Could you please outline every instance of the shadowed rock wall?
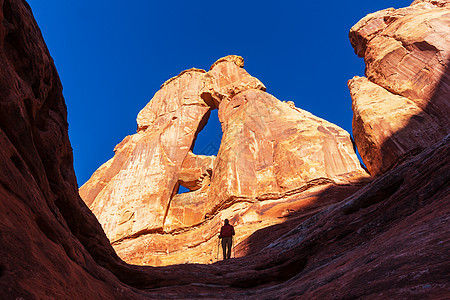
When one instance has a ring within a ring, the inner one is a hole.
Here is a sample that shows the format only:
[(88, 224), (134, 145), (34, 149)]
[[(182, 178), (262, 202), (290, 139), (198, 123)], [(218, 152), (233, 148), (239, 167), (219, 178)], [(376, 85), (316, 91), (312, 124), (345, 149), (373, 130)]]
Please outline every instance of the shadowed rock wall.
[(0, 293), (2, 299), (58, 298), (111, 298), (124, 296), (131, 289), (118, 280), (105, 266), (125, 266), (116, 255), (97, 220), (79, 196), (73, 166), (72, 151), (68, 137), (67, 111), (62, 94), (62, 87), (55, 67), (27, 3), (23, 1), (0, 0), (0, 194)]

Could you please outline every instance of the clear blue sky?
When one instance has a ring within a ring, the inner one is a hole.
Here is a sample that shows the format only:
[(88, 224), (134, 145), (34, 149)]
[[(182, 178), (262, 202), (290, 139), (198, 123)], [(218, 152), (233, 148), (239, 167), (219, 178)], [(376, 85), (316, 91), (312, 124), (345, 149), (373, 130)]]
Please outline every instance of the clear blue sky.
[[(281, 100), (294, 101), (297, 106), (340, 126), (351, 133), (351, 100), (346, 83), (353, 75), (364, 75), (364, 62), (354, 54), (348, 39), (348, 30), (366, 14), (390, 7), (400, 8), (410, 5), (413, 0), (333, 1), (160, 1), (134, 0), (127, 1), (105, 0), (28, 0), (60, 75), (68, 109), (69, 133), (74, 153), (74, 163), (79, 185), (83, 184), (100, 165), (112, 157), (114, 147), (126, 136), (136, 132), (136, 117), (164, 81), (184, 70), (193, 67), (208, 69), (215, 60), (229, 54), (236, 54), (244, 57), (246, 70), (265, 84), (268, 92)], [(194, 152), (211, 151), (210, 142), (218, 146), (220, 126), (217, 120), (211, 120), (197, 141)]]

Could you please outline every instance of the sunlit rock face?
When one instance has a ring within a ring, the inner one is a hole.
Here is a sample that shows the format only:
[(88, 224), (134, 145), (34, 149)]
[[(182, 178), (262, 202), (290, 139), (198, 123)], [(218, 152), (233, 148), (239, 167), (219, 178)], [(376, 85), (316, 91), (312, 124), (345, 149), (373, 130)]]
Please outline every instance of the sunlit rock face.
[(447, 83), (450, 79), (449, 63), (450, 57), (450, 3), (446, 1), (415, 1), (410, 7), (398, 9), (388, 9), (370, 14), (357, 23), (350, 31), (350, 39), (357, 55), (365, 59), (366, 67), (366, 78), (356, 77), (349, 81), (354, 110), (353, 127), (354, 138), (363, 160), (372, 175), (379, 175), (411, 155), (434, 143), (450, 132), (449, 118), (450, 112), (450, 87)]
[[(189, 70), (176, 78), (165, 84), (149, 104), (138, 116), (138, 133), (125, 138), (123, 142), (115, 148), (115, 156), (95, 173), (90, 181), (80, 189), (80, 194), (88, 202), (92, 202), (91, 208), (103, 225), (105, 231), (112, 242), (144, 232), (154, 231), (161, 232), (170, 200), (178, 187), (178, 179), (175, 175), (182, 167), (183, 162), (191, 148), (197, 129), (210, 108), (199, 96), (199, 90), (202, 86), (201, 77), (203, 72), (195, 70)], [(99, 194), (89, 194), (90, 185), (99, 185), (103, 188), (94, 188)]]
[(262, 200), (279, 199), (288, 193), (297, 193), (310, 182), (337, 183), (347, 183), (352, 179), (366, 175), (357, 159), (348, 133), (337, 126), (295, 107), (293, 103), (282, 102), (264, 91), (251, 89), (238, 94), (229, 101), (221, 103), (219, 107), (219, 115), (224, 131), (221, 146), (216, 161), (210, 189), (212, 212), (234, 198), (244, 198)]
[[(90, 206), (98, 218), (111, 242), (114, 242), (148, 233), (159, 233), (175, 229), (174, 224), (183, 227), (186, 221), (189, 226), (203, 221), (205, 214), (202, 209), (202, 200), (198, 199), (198, 208), (193, 214), (201, 215), (194, 217), (184, 209), (180, 212), (183, 217), (174, 219), (173, 213), (170, 209), (172, 200), (177, 193), (180, 184), (193, 190), (199, 189), (205, 180), (209, 182), (213, 157), (196, 156), (192, 153), (195, 137), (207, 121), (211, 109), (215, 107), (218, 99), (222, 99), (225, 91), (232, 95), (246, 88), (264, 88), (261, 82), (250, 75), (240, 67), (236, 56), (230, 56), (219, 61), (210, 73), (197, 69), (186, 70), (177, 76), (166, 81), (148, 104), (137, 116), (138, 132), (134, 135), (127, 137), (115, 149), (115, 156), (95, 172), (90, 180), (80, 188), (80, 194)], [(185, 203), (185, 197), (177, 196), (173, 203), (174, 211), (178, 211), (178, 202)], [(222, 73), (213, 72), (215, 68), (224, 69)], [(168, 228), (164, 227), (168, 216)]]
[[(138, 264), (161, 265), (188, 262), (211, 262), (216, 254), (215, 236), (224, 218), (230, 218), (240, 231), (239, 242), (259, 228), (281, 222), (282, 218), (299, 207), (298, 195), (311, 187), (351, 183), (367, 176), (356, 156), (349, 134), (337, 126), (295, 107), (293, 102), (282, 102), (265, 92), (264, 84), (243, 70), (243, 58), (231, 54), (215, 62), (209, 71), (190, 69), (167, 81), (138, 115), (138, 133), (127, 138), (115, 148), (115, 156), (96, 171), (88, 182), (80, 188), (80, 194), (96, 215), (119, 255), (127, 261)], [(205, 126), (211, 109), (217, 109), (223, 130), (223, 137), (218, 156), (204, 156), (191, 153), (198, 132)], [(179, 184), (189, 189), (189, 193), (177, 194)], [(262, 207), (269, 202), (278, 208), (266, 211)]]

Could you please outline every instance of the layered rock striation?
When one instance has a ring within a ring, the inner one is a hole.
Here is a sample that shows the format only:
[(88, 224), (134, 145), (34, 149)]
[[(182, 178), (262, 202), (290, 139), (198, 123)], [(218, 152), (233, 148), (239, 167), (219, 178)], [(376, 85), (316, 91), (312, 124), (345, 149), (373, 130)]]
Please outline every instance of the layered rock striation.
[[(138, 115), (138, 133), (127, 138), (115, 148), (115, 156), (101, 167), (80, 190), (80, 194), (98, 218), (110, 240), (121, 257), (131, 263), (156, 265), (188, 262), (211, 262), (215, 255), (215, 246), (212, 242), (224, 218), (228, 217), (238, 224), (241, 241), (257, 229), (280, 221), (281, 215), (262, 211), (259, 207), (263, 201), (274, 201), (285, 210), (294, 210), (293, 197), (314, 186), (334, 184), (348, 184), (367, 175), (357, 159), (349, 134), (337, 126), (295, 107), (292, 102), (288, 103), (280, 101), (266, 92), (263, 84), (243, 70), (243, 58), (231, 55), (216, 61), (208, 72), (197, 69), (190, 69), (167, 81)], [(217, 157), (195, 155), (192, 151), (197, 134), (205, 126), (211, 110), (218, 108), (224, 136)], [(180, 185), (190, 189), (190, 193), (176, 194)], [(189, 256), (185, 252), (193, 251)]]
[(388, 9), (370, 14), (357, 23), (350, 31), (350, 40), (357, 55), (364, 58), (366, 65), (366, 77), (356, 77), (348, 82), (353, 102), (353, 132), (355, 141), (365, 165), (373, 175), (379, 175), (388, 170), (408, 156), (412, 155), (440, 140), (450, 132), (449, 116), (450, 112), (450, 88), (448, 84), (450, 77), (449, 65), (450, 57), (450, 3), (446, 1), (415, 1), (410, 7), (398, 9)]
[(348, 183), (353, 179), (363, 177), (365, 173), (357, 159), (348, 133), (337, 126), (315, 116), (294, 106), (293, 102), (288, 103), (282, 102), (264, 91), (254, 90), (247, 90), (232, 98), (230, 102), (222, 103), (219, 107), (219, 117), (222, 122), (224, 131), (222, 142), (217, 158), (210, 189), (210, 194), (219, 205), (233, 198), (243, 198), (263, 200), (281, 198), (286, 194), (294, 194), (304, 189), (309, 182), (326, 183)]

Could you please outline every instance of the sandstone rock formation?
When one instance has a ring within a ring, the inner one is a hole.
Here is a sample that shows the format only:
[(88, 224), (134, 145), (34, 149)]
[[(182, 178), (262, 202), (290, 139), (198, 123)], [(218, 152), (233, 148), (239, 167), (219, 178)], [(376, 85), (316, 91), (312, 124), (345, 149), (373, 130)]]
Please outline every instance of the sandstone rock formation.
[[(196, 189), (196, 184), (192, 185), (192, 181), (204, 181), (209, 175), (205, 173), (213, 158), (196, 157), (192, 153), (195, 137), (205, 124), (211, 108), (215, 106), (215, 99), (221, 97), (221, 90), (227, 90), (230, 94), (237, 93), (244, 88), (265, 88), (262, 84), (238, 66), (239, 62), (233, 55), (218, 63), (216, 67), (225, 70), (218, 78), (215, 73), (196, 69), (190, 69), (165, 82), (149, 103), (138, 115), (138, 133), (125, 139), (115, 149), (116, 155), (96, 172), (86, 186), (80, 187), (80, 193), (97, 216), (105, 231), (112, 242), (139, 235), (153, 232), (162, 233), (171, 202), (181, 184), (188, 188)], [(201, 174), (188, 166), (195, 163), (200, 169)], [(204, 86), (209, 82), (215, 83), (214, 87)], [(209, 91), (213, 88), (218, 89), (214, 94)]]
[[(161, 89), (138, 115), (138, 133), (127, 138), (115, 148), (116, 156), (100, 168), (85, 185), (80, 188), (80, 194), (98, 218), (120, 257), (129, 262), (140, 264), (162, 265), (189, 262), (212, 262), (216, 257), (215, 237), (224, 218), (229, 218), (238, 224), (239, 240), (243, 240), (257, 229), (280, 222), (283, 213), (265, 212), (263, 201), (272, 201), (271, 206), (281, 206), (288, 212), (298, 206), (299, 197), (292, 197), (313, 186), (332, 184), (347, 184), (367, 176), (356, 156), (349, 134), (340, 128), (296, 107), (291, 103), (284, 103), (264, 92), (265, 88), (261, 82), (247, 73), (243, 68), (243, 58), (232, 55), (220, 59), (212, 65), (209, 72), (196, 69), (187, 70), (163, 84)], [(196, 136), (206, 123), (211, 109), (218, 108), (224, 134), (217, 158), (195, 155), (192, 151)], [(192, 192), (176, 195), (179, 185), (189, 188)]]
[(230, 102), (222, 102), (219, 108), (219, 117), (223, 125), (224, 133), (220, 150), (217, 157), (211, 185), (211, 193), (217, 201), (223, 202), (235, 197), (240, 197), (260, 199), (278, 199), (285, 193), (294, 193), (296, 189), (303, 189), (308, 182), (319, 181), (338, 183), (347, 183), (353, 178), (360, 178), (365, 175), (356, 156), (348, 133), (337, 126), (296, 107), (292, 103), (284, 103), (267, 93), (257, 90), (247, 90), (232, 98)]
[[(0, 294), (2, 299), (166, 299), (200, 298), (219, 299), (227, 298), (244, 299), (325, 299), (329, 298), (408, 299), (415, 298), (447, 299), (450, 294), (449, 261), (446, 254), (450, 252), (449, 229), (450, 135), (361, 188), (353, 185), (325, 185), (312, 187), (299, 194), (286, 196), (299, 206), (293, 211), (267, 201), (239, 204), (255, 206), (254, 215), (270, 212), (291, 216), (282, 223), (257, 230), (236, 249), (237, 256), (247, 256), (210, 265), (186, 264), (155, 268), (128, 265), (118, 258), (95, 217), (78, 195), (67, 128), (66, 110), (58, 75), (29, 7), (23, 0), (0, 0), (0, 276)], [(187, 151), (188, 163), (180, 165), (188, 170), (181, 177), (198, 189), (190, 193), (201, 193), (207, 185), (208, 171), (212, 158), (194, 157)], [(123, 164), (116, 156), (117, 161), (110, 161), (100, 172), (109, 177), (108, 165)], [(224, 101), (235, 101), (231, 99), (215, 97)], [(200, 180), (191, 180), (198, 175)]]
[(399, 9), (389, 9), (370, 14), (357, 23), (350, 31), (350, 39), (357, 55), (365, 58), (367, 79), (356, 77), (349, 82), (353, 103), (354, 116), (353, 121), (353, 132), (356, 143), (365, 164), (373, 175), (378, 175), (388, 170), (407, 156), (418, 152), (438, 141), (450, 132), (449, 116), (450, 112), (450, 87), (447, 83), (450, 79), (449, 63), (450, 59), (450, 1), (415, 1), (410, 7)]

